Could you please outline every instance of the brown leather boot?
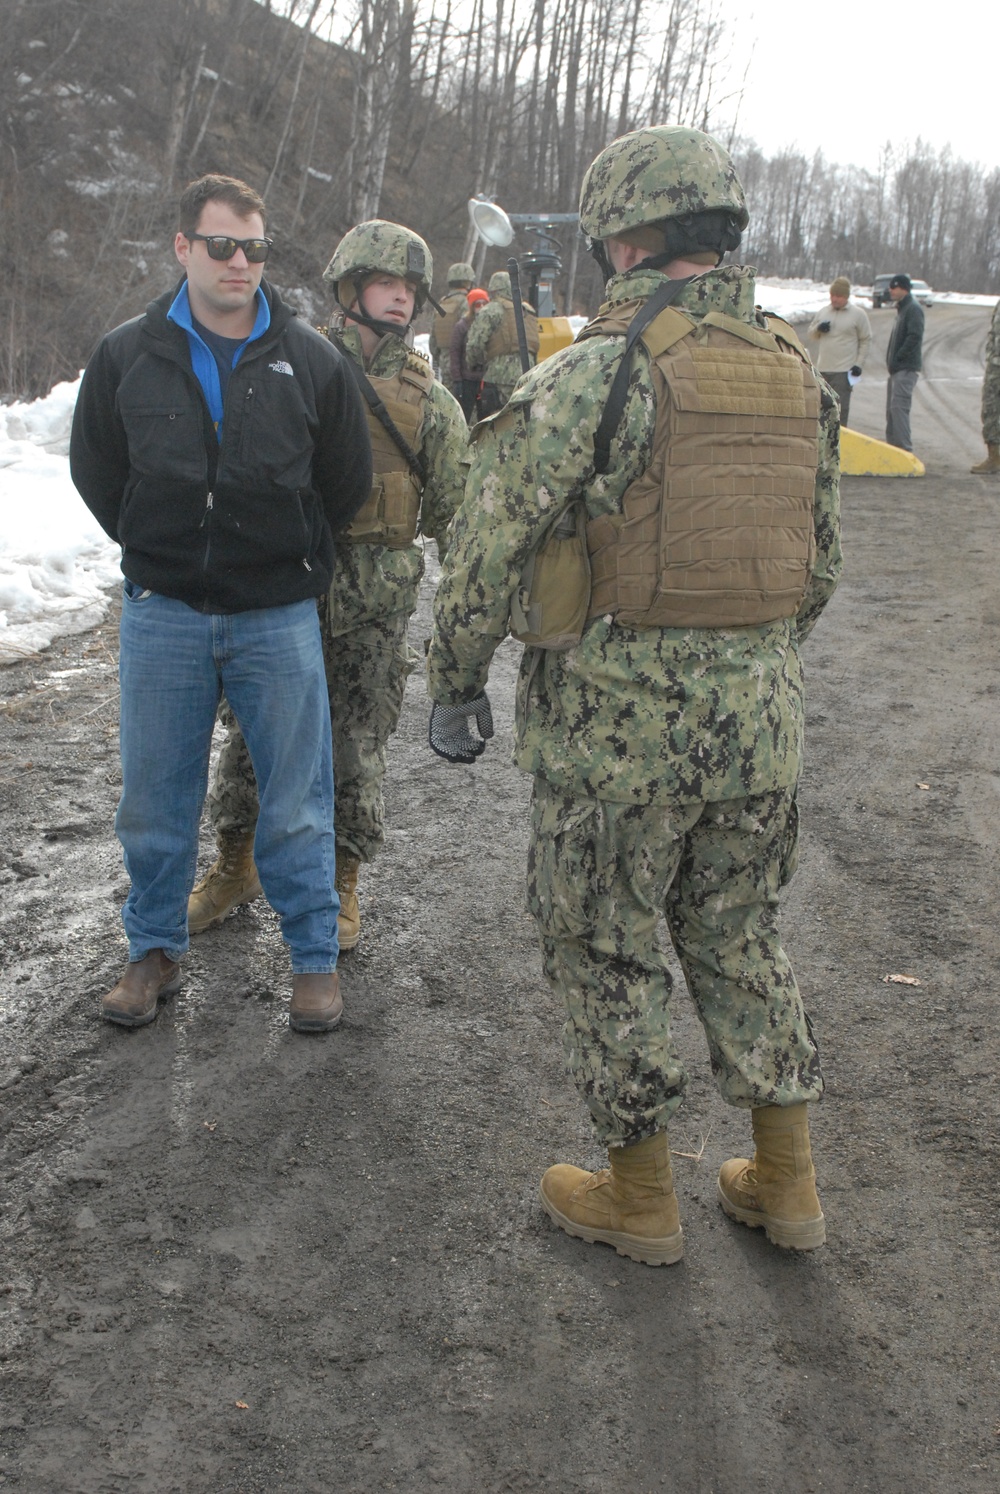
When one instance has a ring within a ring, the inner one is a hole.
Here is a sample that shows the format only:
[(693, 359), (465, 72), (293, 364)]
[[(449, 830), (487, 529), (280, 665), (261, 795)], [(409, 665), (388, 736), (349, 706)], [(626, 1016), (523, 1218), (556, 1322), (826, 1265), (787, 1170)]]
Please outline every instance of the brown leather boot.
[(609, 1148), (609, 1168), (593, 1174), (565, 1163), (548, 1168), (540, 1183), (541, 1204), (552, 1220), (570, 1235), (592, 1243), (612, 1244), (619, 1255), (650, 1265), (668, 1265), (679, 1261), (683, 1254), (683, 1238), (673, 1186), (667, 1133), (661, 1132), (634, 1145)]
[(343, 1014), (343, 1002), (339, 992), (339, 976), (336, 971), (328, 974), (320, 973), (292, 974), (293, 992), (289, 1012), (289, 1025), (293, 1030), (301, 1032), (324, 1032), (338, 1026)]
[(340, 898), (340, 910), (338, 918), (338, 941), (341, 950), (351, 950), (357, 945), (360, 935), (360, 911), (357, 893), (357, 884), (361, 859), (337, 847), (336, 853), (336, 867), (335, 886)]
[(261, 896), (262, 889), (253, 859), (254, 834), (238, 834), (219, 837), (219, 856), (204, 877), (195, 885), (188, 902), (188, 933), (195, 935), (220, 924), (232, 910)]
[(153, 949), (141, 960), (129, 963), (119, 981), (102, 1000), (102, 1014), (105, 1019), (124, 1026), (137, 1027), (153, 1022), (156, 1016), (159, 998), (176, 993), (180, 989), (181, 977), (179, 964), (169, 959), (162, 949)]
[(742, 1158), (729, 1160), (721, 1168), (718, 1181), (718, 1198), (726, 1215), (753, 1228), (763, 1227), (770, 1242), (785, 1248), (807, 1250), (821, 1246), (825, 1240), (825, 1223), (815, 1186), (815, 1173), (811, 1156), (806, 1103), (784, 1107), (766, 1106), (751, 1110), (756, 1154), (752, 1162)]
[(987, 442), (987, 457), (981, 462), (971, 467), (971, 473), (981, 474), (1000, 472), (1000, 445)]

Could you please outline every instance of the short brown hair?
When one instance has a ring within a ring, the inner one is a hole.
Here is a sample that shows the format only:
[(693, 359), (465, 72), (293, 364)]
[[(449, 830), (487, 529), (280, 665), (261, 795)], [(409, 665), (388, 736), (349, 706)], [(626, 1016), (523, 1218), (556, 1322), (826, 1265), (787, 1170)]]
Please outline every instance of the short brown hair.
[(188, 184), (180, 198), (179, 209), (179, 231), (184, 235), (196, 232), (204, 208), (209, 202), (217, 201), (227, 204), (240, 217), (246, 218), (255, 213), (259, 214), (266, 228), (266, 211), (264, 201), (256, 191), (240, 179), (218, 174), (208, 174)]

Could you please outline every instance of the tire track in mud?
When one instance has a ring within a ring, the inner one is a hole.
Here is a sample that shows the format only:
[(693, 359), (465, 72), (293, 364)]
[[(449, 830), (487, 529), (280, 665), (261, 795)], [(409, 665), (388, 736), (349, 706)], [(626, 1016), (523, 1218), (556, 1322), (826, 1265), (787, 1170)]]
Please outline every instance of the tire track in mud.
[[(967, 430), (977, 439), (981, 439), (979, 408), (981, 392), (981, 375), (985, 354), (985, 338), (979, 317), (973, 321), (968, 317), (967, 308), (934, 307), (928, 311), (925, 322), (924, 369), (918, 388), (918, 396), (923, 390), (923, 398), (917, 402), (939, 427), (944, 438), (954, 438), (956, 427)], [(947, 319), (938, 318), (939, 311), (946, 311)], [(945, 383), (946, 379), (961, 382)]]

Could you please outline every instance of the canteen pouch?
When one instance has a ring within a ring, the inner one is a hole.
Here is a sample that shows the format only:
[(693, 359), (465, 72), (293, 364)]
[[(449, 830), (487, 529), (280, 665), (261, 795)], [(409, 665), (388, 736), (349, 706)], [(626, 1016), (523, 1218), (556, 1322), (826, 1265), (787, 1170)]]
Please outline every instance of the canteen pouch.
[(568, 651), (580, 642), (588, 616), (591, 588), (591, 570), (586, 531), (587, 515), (583, 501), (574, 501), (566, 508), (530, 557), (520, 577), (510, 608), (510, 631), (513, 637), (527, 646), (556, 651)]

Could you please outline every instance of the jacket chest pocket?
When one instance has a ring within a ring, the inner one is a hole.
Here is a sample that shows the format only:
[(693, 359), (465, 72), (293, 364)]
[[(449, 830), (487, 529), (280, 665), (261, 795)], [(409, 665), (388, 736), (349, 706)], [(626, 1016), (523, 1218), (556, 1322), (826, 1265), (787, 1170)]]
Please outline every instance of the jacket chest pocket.
[(297, 384), (292, 376), (270, 372), (258, 373), (227, 407), (227, 428), (233, 439), (242, 479), (258, 486), (273, 484), (288, 489), (307, 489), (311, 484), (313, 437), (310, 421)]
[(127, 436), (131, 467), (136, 473), (159, 480), (188, 482), (204, 480), (207, 476), (207, 458), (200, 416), (189, 406), (175, 402), (158, 404), (122, 404), (121, 415)]

